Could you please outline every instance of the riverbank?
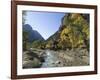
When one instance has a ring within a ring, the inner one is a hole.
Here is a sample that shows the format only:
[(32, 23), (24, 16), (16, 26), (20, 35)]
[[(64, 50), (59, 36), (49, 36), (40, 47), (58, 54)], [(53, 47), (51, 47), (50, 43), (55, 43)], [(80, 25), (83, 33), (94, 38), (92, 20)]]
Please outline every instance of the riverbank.
[[(70, 51), (69, 49), (65, 50), (53, 51), (55, 50), (44, 50), (34, 49), (30, 52), (31, 51), (27, 51), (23, 52), (23, 68), (41, 68), (56, 67), (63, 67), (67, 66), (65, 67), (70, 66), (85, 66), (89, 65), (89, 52), (85, 49), (78, 49), (78, 48), (74, 50), (71, 49)], [(31, 55), (28, 54), (32, 53), (31, 54)]]

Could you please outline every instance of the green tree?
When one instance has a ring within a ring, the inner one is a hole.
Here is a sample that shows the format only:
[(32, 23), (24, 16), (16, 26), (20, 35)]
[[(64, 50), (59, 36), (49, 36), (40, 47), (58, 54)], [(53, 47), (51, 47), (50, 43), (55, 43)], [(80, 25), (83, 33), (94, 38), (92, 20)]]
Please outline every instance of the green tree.
[(27, 12), (26, 11), (22, 11), (22, 24), (24, 25), (25, 24)]
[(23, 50), (27, 50), (28, 37), (28, 32), (24, 31), (23, 32)]
[(43, 41), (39, 40), (34, 40), (32, 43), (32, 47), (35, 48), (39, 48), (40, 49), (43, 43)]

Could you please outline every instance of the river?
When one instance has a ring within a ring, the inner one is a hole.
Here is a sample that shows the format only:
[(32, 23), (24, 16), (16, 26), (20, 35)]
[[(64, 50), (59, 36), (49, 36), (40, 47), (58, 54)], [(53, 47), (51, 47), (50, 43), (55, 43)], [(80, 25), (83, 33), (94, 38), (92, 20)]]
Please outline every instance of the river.
[(44, 51), (46, 52), (45, 62), (43, 63), (41, 67), (45, 68), (48, 67), (56, 67), (57, 66), (56, 62), (58, 61), (58, 57), (56, 55), (55, 57), (55, 52), (53, 51), (48, 50)]

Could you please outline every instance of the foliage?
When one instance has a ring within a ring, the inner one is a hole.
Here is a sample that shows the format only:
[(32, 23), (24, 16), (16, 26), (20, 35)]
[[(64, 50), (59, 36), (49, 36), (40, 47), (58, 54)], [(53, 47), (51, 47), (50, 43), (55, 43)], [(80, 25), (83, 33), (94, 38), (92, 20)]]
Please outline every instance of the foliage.
[(53, 43), (51, 42), (53, 41), (48, 41), (48, 43), (46, 45), (47, 50), (49, 48), (50, 49), (51, 48)]
[(26, 50), (27, 49), (28, 37), (28, 32), (24, 31), (23, 32), (23, 50)]
[(31, 45), (32, 49), (33, 48), (45, 49), (46, 42), (45, 42), (41, 40), (34, 40)]
[[(72, 48), (79, 47), (79, 46), (85, 44), (88, 48), (89, 40), (89, 23), (80, 15), (82, 14), (78, 14), (72, 13), (74, 14), (70, 14), (66, 16), (63, 16), (66, 18), (63, 18), (64, 22), (63, 20), (63, 24), (65, 24), (66, 28), (63, 29), (60, 36), (61, 40), (61, 43), (67, 44), (65, 45), (65, 48), (68, 43), (70, 43)], [(86, 44), (83, 42), (88, 41), (88, 43)]]
[(24, 26), (26, 19), (25, 18), (27, 13), (28, 12), (24, 11), (22, 13), (22, 23)]

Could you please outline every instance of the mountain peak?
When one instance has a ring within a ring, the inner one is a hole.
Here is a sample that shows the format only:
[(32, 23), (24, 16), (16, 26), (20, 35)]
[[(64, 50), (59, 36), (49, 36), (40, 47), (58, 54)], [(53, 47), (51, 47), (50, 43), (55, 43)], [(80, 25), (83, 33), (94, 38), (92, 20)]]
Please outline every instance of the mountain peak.
[(24, 24), (23, 26), (23, 30), (27, 31), (31, 31), (32, 30), (32, 26), (28, 24)]
[(31, 43), (33, 40), (44, 40), (44, 39), (41, 35), (37, 30), (33, 30), (31, 25), (27, 24), (26, 24), (24, 25), (23, 26), (23, 31), (29, 32), (28, 33), (28, 39)]

